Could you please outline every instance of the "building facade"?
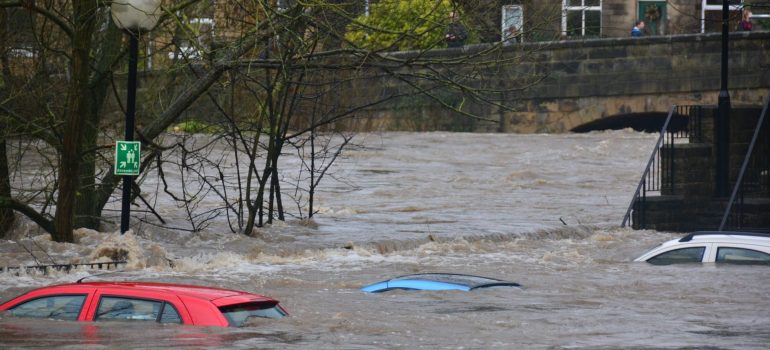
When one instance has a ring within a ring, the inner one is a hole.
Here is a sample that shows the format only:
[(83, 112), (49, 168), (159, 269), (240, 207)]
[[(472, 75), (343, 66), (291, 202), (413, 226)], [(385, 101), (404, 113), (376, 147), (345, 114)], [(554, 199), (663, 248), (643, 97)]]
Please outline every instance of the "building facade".
[[(628, 37), (637, 20), (643, 20), (646, 26), (642, 30), (644, 36), (656, 35), (687, 34), (721, 31), (722, 0), (570, 0), (520, 1), (510, 0), (501, 4), (502, 18), (514, 6), (518, 15), (523, 17), (523, 31), (526, 39), (535, 41), (559, 39), (570, 39), (612, 37)], [(744, 10), (752, 10), (752, 21), (757, 31), (769, 29), (770, 10), (759, 1), (751, 0), (737, 0), (730, 3), (730, 30), (735, 30)], [(505, 34), (506, 23), (502, 19), (500, 31)]]
[[(721, 30), (722, 0), (459, 0), (453, 3), (462, 9), (465, 24), (478, 32), (477, 42), (491, 42), (506, 40), (510, 42), (563, 40), (591, 38), (626, 37), (637, 20), (644, 20), (646, 25), (642, 31), (645, 36), (712, 32)], [(217, 42), (235, 38), (250, 30), (265, 17), (265, 6), (286, 7), (290, 0), (267, 1), (261, 7), (259, 2), (245, 1), (203, 0), (176, 12), (177, 20), (150, 34), (150, 43), (147, 47), (147, 55), (158, 54), (171, 60), (203, 58)], [(5, 39), (12, 56), (33, 56), (39, 40), (41, 23), (35, 23), (35, 18), (25, 8), (8, 8), (1, 24), (6, 27), (4, 33), (14, 33)], [(732, 0), (730, 6), (731, 30), (735, 30), (744, 10), (749, 9), (753, 12), (754, 31), (770, 29), (770, 9), (758, 0)], [(366, 14), (370, 3), (384, 0), (358, 0), (346, 1), (336, 0), (328, 3), (344, 7), (349, 14)], [(334, 29), (343, 33), (350, 18), (338, 18)], [(329, 40), (326, 45), (339, 46), (341, 41)], [(175, 3), (168, 1), (169, 6)]]

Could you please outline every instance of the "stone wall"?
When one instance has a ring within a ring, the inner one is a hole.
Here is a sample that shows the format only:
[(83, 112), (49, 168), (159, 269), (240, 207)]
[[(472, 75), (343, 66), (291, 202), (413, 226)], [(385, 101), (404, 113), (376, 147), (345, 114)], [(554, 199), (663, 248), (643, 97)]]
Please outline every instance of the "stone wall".
[[(490, 119), (501, 121), (498, 125), (491, 123), (475, 123), (473, 131), (504, 130), (514, 132), (564, 132), (598, 119), (612, 116), (656, 112), (666, 113), (672, 104), (715, 104), (720, 85), (721, 34), (700, 34), (638, 38), (626, 38), (540, 43), (526, 43), (506, 48), (505, 56), (522, 56), (521, 62), (504, 75), (514, 81), (516, 76), (526, 78), (539, 73), (543, 79), (540, 83), (510, 98), (508, 102), (514, 110), (502, 111), (488, 106), (467, 104), (468, 109)], [(734, 33), (730, 35), (729, 87), (734, 105), (760, 105), (770, 86), (770, 32), (750, 33)], [(390, 130), (401, 130), (405, 118), (416, 116), (445, 119), (429, 125), (444, 125), (447, 119), (455, 119), (448, 110), (426, 99), (417, 99), (409, 101), (383, 105), (359, 116), (363, 118), (380, 118), (378, 123), (366, 122), (362, 124), (376, 124)], [(498, 76), (481, 77), (478, 85), (491, 85)], [(451, 56), (456, 51), (446, 50), (435, 55)], [(465, 51), (479, 50), (483, 47), (467, 47)]]

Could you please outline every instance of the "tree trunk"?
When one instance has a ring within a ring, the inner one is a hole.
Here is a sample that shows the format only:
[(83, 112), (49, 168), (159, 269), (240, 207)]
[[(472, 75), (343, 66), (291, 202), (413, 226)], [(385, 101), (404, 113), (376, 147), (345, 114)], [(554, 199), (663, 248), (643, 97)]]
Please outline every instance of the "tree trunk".
[(55, 216), (56, 233), (52, 238), (58, 242), (73, 242), (73, 218), (75, 199), (79, 189), (80, 162), (83, 134), (83, 125), (90, 106), (92, 102), (89, 87), (90, 59), (91, 39), (95, 28), (96, 2), (89, 0), (74, 0), (73, 5), (73, 31), (71, 58), (72, 77), (69, 86), (69, 93), (65, 118), (62, 135), (62, 150), (59, 171), (59, 191)]
[[(8, 127), (0, 115), (0, 197), (11, 198), (11, 193), (7, 155), (6, 148), (6, 137), (5, 133), (8, 129)], [(7, 51), (4, 47), (0, 47), (2, 51), (2, 55), (0, 59), (2, 67), (2, 83), (0, 83), (0, 101), (3, 101), (7, 95), (8, 84), (10, 83), (10, 69), (8, 65)], [(0, 207), (0, 238), (6, 237), (14, 221), (14, 214), (12, 208)], [(6, 9), (0, 9), (0, 42), (7, 42), (5, 29), (6, 27)]]
[[(0, 197), (11, 198), (11, 191), (9, 179), (8, 165), (6, 151), (6, 143), (4, 137), (4, 135), (0, 134)], [(0, 208), (0, 238), (6, 237), (14, 221), (14, 214), (12, 209), (8, 208)]]
[(311, 118), (311, 125), (312, 127), (310, 131), (310, 148), (311, 146), (310, 155), (310, 177), (308, 208), (308, 218), (312, 218), (314, 214), (314, 209), (315, 183), (315, 133), (316, 129), (315, 124), (315, 111), (313, 111)]
[(283, 206), (281, 194), (281, 190), (280, 183), (278, 175), (278, 157), (282, 149), (282, 139), (278, 138), (276, 141), (277, 143), (272, 166), (273, 186), (274, 193), (277, 212), (279, 221), (285, 221), (284, 211)]
[(82, 147), (85, 151), (81, 160), (80, 173), (80, 195), (75, 198), (75, 227), (84, 227), (92, 229), (98, 229), (100, 223), (101, 211), (100, 202), (101, 188), (97, 186), (96, 181), (97, 168), (96, 163), (96, 152), (100, 130), (101, 112), (108, 93), (112, 70), (116, 57), (120, 54), (123, 32), (113, 25), (107, 28), (98, 51), (99, 55), (96, 59), (93, 75), (89, 78), (90, 92), (93, 96), (87, 109), (87, 113), (84, 117)]
[(75, 198), (74, 211), (74, 223), (75, 227), (85, 227), (91, 229), (97, 229), (99, 224), (99, 218), (100, 214), (97, 210), (96, 171), (96, 146), (98, 138), (98, 121), (99, 117), (98, 113), (92, 111), (96, 106), (90, 106), (88, 114), (82, 117), (85, 121), (82, 126), (83, 132), (81, 149), (88, 150), (82, 153), (79, 172), (80, 176), (78, 187), (79, 187), (78, 194)]
[(265, 223), (264, 218), (265, 213), (264, 212), (264, 198), (266, 187), (267, 182), (271, 177), (270, 165), (272, 157), (270, 153), (272, 146), (270, 146), (268, 151), (268, 155), (265, 160), (266, 164), (263, 171), (263, 175), (259, 182), (257, 190), (257, 197), (255, 201), (256, 206), (258, 211), (258, 218), (257, 227), (263, 227)]

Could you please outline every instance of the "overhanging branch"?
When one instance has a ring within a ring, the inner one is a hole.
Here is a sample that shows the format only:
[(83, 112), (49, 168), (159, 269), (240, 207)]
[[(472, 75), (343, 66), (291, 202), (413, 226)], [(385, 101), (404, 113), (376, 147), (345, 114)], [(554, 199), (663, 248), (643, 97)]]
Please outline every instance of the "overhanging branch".
[(5, 197), (0, 197), (0, 207), (5, 208), (9, 208), (26, 216), (46, 231), (52, 235), (55, 235), (56, 231), (53, 221), (42, 215), (38, 211), (24, 203), (13, 198)]

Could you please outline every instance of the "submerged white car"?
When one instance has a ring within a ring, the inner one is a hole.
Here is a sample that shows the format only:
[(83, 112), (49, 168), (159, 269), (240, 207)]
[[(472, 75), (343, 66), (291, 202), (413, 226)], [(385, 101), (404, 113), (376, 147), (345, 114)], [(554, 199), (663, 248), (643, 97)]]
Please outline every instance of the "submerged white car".
[(643, 261), (657, 265), (664, 265), (680, 263), (693, 263), (706, 262), (748, 264), (765, 264), (770, 265), (770, 234), (762, 233), (719, 231), (699, 231), (687, 235), (682, 238), (665, 242), (636, 259), (634, 261)]

